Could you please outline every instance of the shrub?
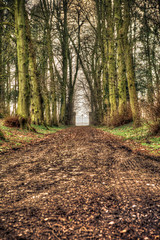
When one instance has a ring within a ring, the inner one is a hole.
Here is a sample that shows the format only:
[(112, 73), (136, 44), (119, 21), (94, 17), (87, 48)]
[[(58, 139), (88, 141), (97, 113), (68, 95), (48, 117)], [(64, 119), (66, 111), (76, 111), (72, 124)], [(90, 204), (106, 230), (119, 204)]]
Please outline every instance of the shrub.
[(0, 129), (0, 140), (5, 140), (5, 137), (2, 131)]
[(147, 103), (145, 102), (143, 103), (143, 107), (145, 115), (145, 117), (144, 115), (147, 124), (149, 128), (149, 131), (151, 135), (156, 135), (160, 133), (160, 99), (155, 99), (154, 103), (152, 104)]
[(20, 126), (20, 122), (18, 117), (16, 116), (10, 116), (6, 118), (5, 117), (4, 124), (6, 127), (15, 127), (19, 128)]
[(129, 123), (133, 121), (131, 109), (130, 110), (129, 106), (125, 114), (124, 115), (120, 115), (118, 111), (114, 114), (114, 117), (110, 118), (109, 116), (107, 119), (107, 123), (106, 123), (108, 127), (116, 127), (121, 126), (125, 124)]
[(150, 134), (152, 135), (156, 135), (160, 134), (160, 118), (158, 122), (158, 119), (156, 122), (148, 123), (149, 129)]
[(157, 121), (160, 117), (160, 99), (156, 99), (155, 99), (153, 104), (152, 102), (152, 104), (145, 101), (141, 102), (141, 108), (144, 110), (142, 111), (143, 113), (144, 120), (145, 119), (149, 121), (152, 121), (157, 122)]

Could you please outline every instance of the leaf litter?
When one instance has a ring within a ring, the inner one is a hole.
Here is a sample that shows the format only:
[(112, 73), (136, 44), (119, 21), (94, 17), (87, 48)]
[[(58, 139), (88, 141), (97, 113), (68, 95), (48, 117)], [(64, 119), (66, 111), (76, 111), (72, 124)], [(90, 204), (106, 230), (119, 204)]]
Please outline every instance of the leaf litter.
[(0, 179), (1, 196), (0, 205), (0, 239), (4, 240), (15, 239), (98, 239), (160, 239), (160, 162), (160, 158), (154, 158), (147, 156), (140, 155), (134, 152), (108, 133), (89, 127), (73, 127), (58, 132), (30, 145), (24, 147), (16, 151), (12, 151), (0, 155), (1, 160)]

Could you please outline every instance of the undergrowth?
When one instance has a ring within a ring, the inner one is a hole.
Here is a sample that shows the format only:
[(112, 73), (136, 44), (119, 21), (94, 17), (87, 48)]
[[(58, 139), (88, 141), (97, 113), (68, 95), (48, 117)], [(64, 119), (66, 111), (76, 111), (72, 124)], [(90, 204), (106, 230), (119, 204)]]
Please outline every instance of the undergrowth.
[(45, 136), (45, 135), (54, 133), (60, 130), (65, 128), (65, 126), (55, 127), (46, 127), (42, 125), (32, 125), (33, 128), (35, 128), (36, 132), (33, 132), (25, 129), (21, 129), (17, 127), (13, 127), (4, 126), (8, 124), (5, 124), (3, 119), (0, 119), (0, 128), (4, 135), (5, 139), (0, 139), (0, 152), (6, 151), (6, 150), (14, 148), (15, 149), (20, 147), (34, 140), (35, 141), (38, 139), (44, 138)]
[(149, 130), (150, 134), (154, 136), (156, 135), (160, 135), (160, 100), (159, 98), (155, 98), (154, 101), (154, 103), (150, 104), (144, 101), (142, 105), (146, 120)]
[(140, 144), (141, 146), (146, 148), (150, 153), (158, 155), (160, 154), (160, 135), (153, 136), (150, 131), (150, 126), (149, 128), (148, 124), (144, 124), (140, 127), (138, 128), (134, 128), (133, 123), (128, 123), (130, 124), (125, 124), (125, 125), (113, 128), (105, 127), (99, 127), (103, 130), (111, 133), (118, 136), (121, 136), (123, 141), (132, 140)]
[(121, 115), (117, 112), (113, 115), (115, 116), (111, 118), (107, 116), (106, 120), (105, 125), (109, 127), (117, 127), (121, 126), (125, 124), (127, 124), (133, 121), (131, 109), (128, 107), (126, 110), (125, 114)]

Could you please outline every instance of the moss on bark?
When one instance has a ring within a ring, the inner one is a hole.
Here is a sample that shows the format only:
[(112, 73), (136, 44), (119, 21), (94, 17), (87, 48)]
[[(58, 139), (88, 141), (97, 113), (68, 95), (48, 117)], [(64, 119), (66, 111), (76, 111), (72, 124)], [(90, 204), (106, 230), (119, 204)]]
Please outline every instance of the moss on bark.
[(114, 1), (115, 11), (115, 18), (117, 33), (117, 64), (118, 70), (117, 68), (118, 80), (118, 88), (119, 104), (118, 108), (120, 116), (125, 116), (127, 109), (127, 102), (126, 85), (127, 81), (126, 76), (126, 70), (124, 54), (124, 38), (122, 29), (123, 27), (122, 13), (121, 8), (122, 8), (121, 1), (122, 0), (116, 0)]
[(137, 93), (135, 85), (135, 76), (133, 62), (133, 58), (131, 44), (128, 39), (128, 34), (130, 23), (130, 10), (129, 3), (127, 0), (123, 0), (124, 2), (124, 20), (123, 29), (124, 37), (125, 55), (125, 60), (127, 76), (128, 86), (129, 91), (130, 103), (132, 113), (134, 124), (136, 127), (140, 125), (140, 112), (138, 100)]
[(28, 42), (29, 58), (29, 73), (30, 77), (31, 93), (31, 122), (37, 125), (43, 124), (43, 120), (42, 105), (42, 99), (40, 89), (40, 84), (37, 75), (37, 67), (36, 60), (35, 56), (36, 56), (33, 44), (32, 45), (31, 33), (28, 19), (27, 12), (26, 14), (26, 20), (27, 38)]
[(114, 115), (117, 109), (116, 102), (116, 93), (115, 89), (116, 77), (116, 71), (115, 52), (115, 48), (114, 29), (114, 24), (112, 4), (111, 0), (106, 0), (107, 16), (107, 20), (108, 26), (107, 30), (108, 42), (108, 72), (109, 78), (108, 76), (109, 84), (109, 93), (110, 111), (110, 116), (111, 118), (115, 116)]
[(49, 67), (51, 82), (51, 90), (52, 106), (52, 124), (56, 126), (58, 125), (57, 112), (57, 98), (56, 93), (55, 78), (53, 68), (53, 54), (52, 49), (51, 34), (51, 30), (49, 24), (47, 24), (47, 46), (49, 61)]
[[(25, 16), (25, 2), (22, 0), (15, 0), (15, 25), (17, 41), (17, 49), (18, 67), (18, 71), (19, 87), (18, 106), (17, 112), (20, 118), (23, 118), (27, 120), (29, 117), (29, 104), (30, 106), (29, 97), (29, 91), (28, 72), (28, 61), (27, 46), (26, 35)], [(23, 128), (26, 125), (24, 124)]]

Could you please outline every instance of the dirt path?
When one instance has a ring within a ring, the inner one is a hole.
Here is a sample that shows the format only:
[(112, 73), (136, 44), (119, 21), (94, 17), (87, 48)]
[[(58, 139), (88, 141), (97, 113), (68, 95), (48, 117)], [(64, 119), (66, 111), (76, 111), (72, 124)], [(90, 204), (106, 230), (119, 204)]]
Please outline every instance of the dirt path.
[(0, 187), (1, 191), (0, 214), (0, 239), (6, 240), (15, 239), (27, 240), (48, 239), (115, 239), (160, 239), (160, 159), (145, 157), (134, 153), (128, 149), (108, 134), (90, 127), (77, 127), (64, 130), (46, 138), (42, 141), (36, 143), (23, 149), (8, 153), (0, 156), (1, 160), (1, 165), (0, 174), (1, 178)]

